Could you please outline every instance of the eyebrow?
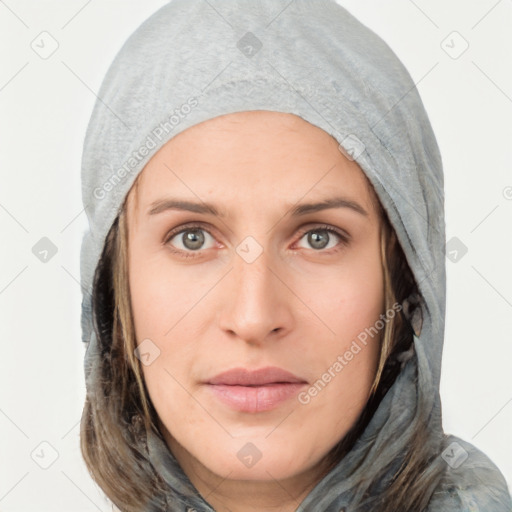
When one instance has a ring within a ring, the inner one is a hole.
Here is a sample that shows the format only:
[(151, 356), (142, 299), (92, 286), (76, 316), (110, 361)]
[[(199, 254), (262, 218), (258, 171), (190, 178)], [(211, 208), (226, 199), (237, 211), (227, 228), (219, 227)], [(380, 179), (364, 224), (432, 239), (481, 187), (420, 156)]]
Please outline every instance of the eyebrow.
[[(223, 218), (227, 215), (221, 212), (213, 203), (199, 202), (170, 198), (165, 198), (153, 201), (147, 215), (155, 215), (168, 210), (181, 210), (204, 214), (209, 214)], [(369, 216), (368, 212), (358, 203), (342, 197), (333, 197), (320, 202), (312, 203), (304, 203), (296, 206), (291, 209), (291, 215), (295, 217), (317, 212), (328, 209), (337, 208), (348, 208), (364, 216)]]

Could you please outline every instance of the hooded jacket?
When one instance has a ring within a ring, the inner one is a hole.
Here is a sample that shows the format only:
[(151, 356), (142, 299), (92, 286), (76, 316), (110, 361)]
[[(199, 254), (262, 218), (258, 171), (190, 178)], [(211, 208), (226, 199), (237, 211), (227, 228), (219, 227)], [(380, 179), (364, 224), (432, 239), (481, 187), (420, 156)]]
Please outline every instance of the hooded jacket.
[[(333, 136), (348, 155), (355, 159), (372, 184), (394, 228), (420, 291), (422, 323), (411, 317), (415, 329), (414, 350), (402, 358), (402, 370), (363, 433), (345, 458), (318, 483), (296, 510), (303, 511), (336, 512), (350, 508), (356, 483), (363, 475), (371, 476), (379, 467), (396, 459), (419, 418), (419, 403), (429, 419), (430, 443), (447, 467), (430, 503), (428, 512), (466, 511), (511, 512), (512, 506), (505, 479), (489, 458), (466, 441), (443, 434), (439, 386), (445, 315), (445, 238), (443, 172), (438, 146), (414, 82), (396, 55), (381, 39), (333, 0), (173, 0), (145, 21), (126, 42), (114, 60), (102, 84), (85, 139), (82, 164), (82, 197), (89, 224), (81, 247), (82, 317), (82, 340), (87, 346), (84, 369), (88, 391), (97, 384), (96, 367), (99, 355), (92, 317), (93, 277), (109, 231), (134, 180), (154, 154), (170, 139), (189, 127), (216, 116), (245, 110), (268, 110), (295, 114)], [(169, 487), (168, 510), (206, 512), (214, 509), (197, 493), (161, 437), (151, 432), (147, 441), (150, 462)], [(377, 458), (374, 451), (382, 446), (384, 451)]]

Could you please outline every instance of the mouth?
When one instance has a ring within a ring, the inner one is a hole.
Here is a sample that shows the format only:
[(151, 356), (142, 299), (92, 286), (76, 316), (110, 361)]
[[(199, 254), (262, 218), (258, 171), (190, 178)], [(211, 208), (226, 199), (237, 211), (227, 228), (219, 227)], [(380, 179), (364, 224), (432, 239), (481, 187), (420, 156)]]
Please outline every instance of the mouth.
[(267, 367), (252, 371), (242, 368), (235, 368), (222, 373), (210, 379), (204, 383), (207, 387), (220, 402), (239, 412), (256, 413), (272, 410), (291, 398), (299, 392), (301, 388), (308, 384), (306, 380), (278, 367)]

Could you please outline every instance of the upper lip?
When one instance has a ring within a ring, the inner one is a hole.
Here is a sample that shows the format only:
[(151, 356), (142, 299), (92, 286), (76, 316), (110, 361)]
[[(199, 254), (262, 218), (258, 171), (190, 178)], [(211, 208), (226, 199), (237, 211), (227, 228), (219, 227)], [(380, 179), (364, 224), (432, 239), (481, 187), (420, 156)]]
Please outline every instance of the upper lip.
[(250, 370), (243, 368), (234, 368), (221, 373), (206, 381), (207, 384), (218, 385), (230, 385), (253, 386), (263, 385), (275, 383), (305, 383), (305, 380), (279, 367), (265, 367), (254, 370)]

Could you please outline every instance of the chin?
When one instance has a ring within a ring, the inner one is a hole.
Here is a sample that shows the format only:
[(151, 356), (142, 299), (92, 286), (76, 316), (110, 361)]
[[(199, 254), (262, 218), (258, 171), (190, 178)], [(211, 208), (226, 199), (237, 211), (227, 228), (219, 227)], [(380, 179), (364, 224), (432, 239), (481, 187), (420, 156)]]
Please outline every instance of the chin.
[(285, 480), (296, 476), (309, 469), (311, 463), (296, 456), (300, 448), (296, 446), (290, 446), (285, 449), (277, 447), (268, 446), (257, 453), (254, 448), (255, 444), (249, 441), (241, 448), (231, 448), (219, 451), (199, 461), (211, 471), (216, 474), (223, 477), (229, 475), (229, 479), (236, 480), (262, 481), (271, 480)]
[(223, 440), (210, 436), (205, 436), (202, 441), (192, 440), (185, 440), (181, 443), (174, 439), (170, 444), (172, 450), (180, 462), (181, 456), (186, 452), (209, 471), (223, 478), (227, 477), (231, 480), (265, 481), (272, 480), (286, 480), (307, 471), (320, 462), (324, 453), (318, 448), (306, 447), (303, 439), (294, 440), (289, 435), (286, 442), (278, 436), (273, 440), (266, 430), (265, 435), (255, 436), (244, 436)]

